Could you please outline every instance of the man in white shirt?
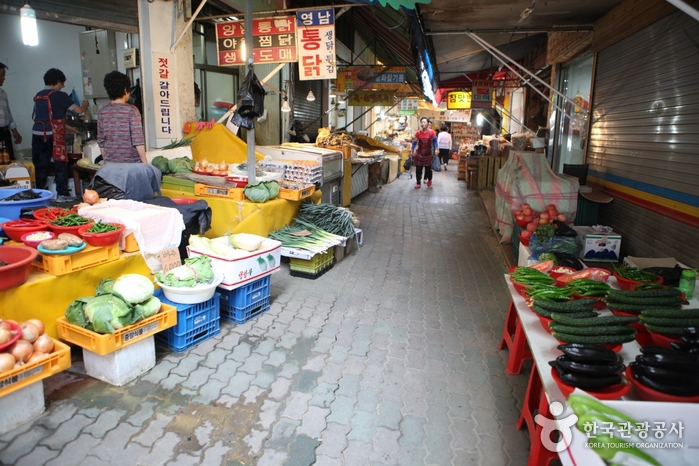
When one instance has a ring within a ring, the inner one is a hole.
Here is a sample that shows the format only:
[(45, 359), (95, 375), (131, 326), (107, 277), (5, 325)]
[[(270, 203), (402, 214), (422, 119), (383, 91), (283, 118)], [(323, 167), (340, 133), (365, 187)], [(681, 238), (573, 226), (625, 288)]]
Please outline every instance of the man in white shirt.
[[(0, 140), (5, 143), (5, 147), (10, 155), (11, 160), (15, 160), (12, 141), (12, 136), (14, 136), (14, 143), (19, 145), (22, 141), (22, 138), (13, 119), (9, 105), (8, 97), (5, 91), (0, 87)], [(0, 86), (2, 86), (5, 80), (7, 67), (4, 63), (0, 62)]]

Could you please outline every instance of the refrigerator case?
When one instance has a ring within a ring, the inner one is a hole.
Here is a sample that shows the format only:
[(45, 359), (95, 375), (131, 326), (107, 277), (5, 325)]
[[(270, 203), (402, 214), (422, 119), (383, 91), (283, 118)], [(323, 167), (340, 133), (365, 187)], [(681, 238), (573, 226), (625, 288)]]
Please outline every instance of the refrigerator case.
[(257, 146), (256, 149), (265, 156), (270, 156), (274, 161), (297, 160), (311, 160), (321, 163), (322, 167), (322, 176), (319, 182), (317, 183), (322, 192), (322, 202), (340, 206), (340, 186), (342, 185), (343, 169), (343, 153), (339, 150), (323, 148), (317, 147), (311, 144), (296, 144), (293, 146)]

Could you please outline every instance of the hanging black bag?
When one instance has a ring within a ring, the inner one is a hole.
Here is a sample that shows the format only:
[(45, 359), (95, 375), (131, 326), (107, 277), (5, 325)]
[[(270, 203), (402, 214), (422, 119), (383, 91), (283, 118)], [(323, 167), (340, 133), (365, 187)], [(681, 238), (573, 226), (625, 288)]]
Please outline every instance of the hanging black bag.
[(236, 110), (231, 120), (234, 125), (243, 127), (247, 129), (254, 129), (255, 118), (262, 115), (264, 111), (264, 103), (265, 91), (261, 83), (253, 71), (253, 67), (249, 65), (247, 74), (241, 86), (237, 97), (238, 99)]
[(410, 171), (410, 170), (412, 166), (412, 158), (408, 157), (405, 161), (403, 167), (405, 171)]

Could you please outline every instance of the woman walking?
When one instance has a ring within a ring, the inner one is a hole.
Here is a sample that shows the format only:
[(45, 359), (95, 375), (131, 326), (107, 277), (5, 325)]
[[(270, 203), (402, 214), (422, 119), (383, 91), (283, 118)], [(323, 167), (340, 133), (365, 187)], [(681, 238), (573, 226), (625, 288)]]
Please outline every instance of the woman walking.
[(437, 139), (440, 160), (444, 167), (445, 172), (446, 171), (452, 146), (452, 137), (448, 130), (447, 125), (442, 125), (439, 132)]
[(411, 152), (416, 171), (417, 184), (415, 185), (415, 189), (420, 189), (424, 170), (424, 180), (428, 187), (432, 187), (432, 159), (434, 152), (437, 148), (437, 140), (435, 132), (430, 127), (430, 120), (426, 117), (422, 117), (420, 121), (421, 129), (416, 132), (414, 138), (411, 148)]

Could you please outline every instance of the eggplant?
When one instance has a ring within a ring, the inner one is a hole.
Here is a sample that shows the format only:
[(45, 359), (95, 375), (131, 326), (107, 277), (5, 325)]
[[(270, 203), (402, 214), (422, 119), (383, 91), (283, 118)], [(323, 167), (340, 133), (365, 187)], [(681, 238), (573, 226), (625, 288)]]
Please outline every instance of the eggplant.
[(677, 351), (685, 353), (694, 354), (699, 352), (699, 342), (695, 342), (689, 343), (683, 341), (681, 342), (673, 342), (675, 341), (669, 343), (670, 348)]
[(692, 341), (699, 341), (699, 328), (695, 327), (688, 327), (683, 329), (683, 341), (685, 337)]
[(559, 345), (558, 349), (571, 359), (577, 361), (585, 363), (614, 363), (619, 362), (620, 356), (613, 351), (600, 345), (583, 343), (569, 343), (567, 344)]
[(635, 369), (638, 369), (647, 376), (660, 379), (666, 379), (669, 381), (676, 381), (679, 383), (683, 382), (684, 383), (699, 384), (699, 373), (695, 372), (689, 372), (683, 369), (676, 369), (654, 366), (646, 364), (642, 360), (633, 362)]
[[(672, 355), (656, 354), (650, 354), (646, 355), (636, 355), (636, 362), (646, 365), (677, 371), (684, 371), (693, 374), (699, 373), (699, 364), (690, 363), (685, 360), (679, 359)], [(681, 355), (688, 353), (676, 352)]]
[(630, 365), (632, 369), (632, 377), (636, 380), (647, 387), (662, 393), (677, 396), (694, 396), (699, 395), (699, 384), (683, 383), (673, 383), (667, 380), (660, 380), (658, 376), (653, 376), (644, 371), (644, 367), (633, 361)]
[(671, 349), (653, 345), (641, 348), (640, 350), (643, 355), (660, 355), (672, 360), (679, 362), (684, 362), (690, 364), (699, 364), (699, 357), (681, 352)]
[[(616, 374), (607, 376), (584, 375), (567, 371), (556, 364), (554, 367), (556, 370), (561, 381), (568, 385), (583, 389), (597, 389), (606, 388), (621, 383), (623, 379), (620, 375)], [(549, 364), (557, 362), (553, 361)]]
[(625, 367), (623, 363), (616, 362), (602, 363), (588, 363), (572, 360), (564, 355), (558, 357), (556, 360), (559, 366), (569, 372), (592, 376), (606, 376), (618, 374), (624, 371)]

